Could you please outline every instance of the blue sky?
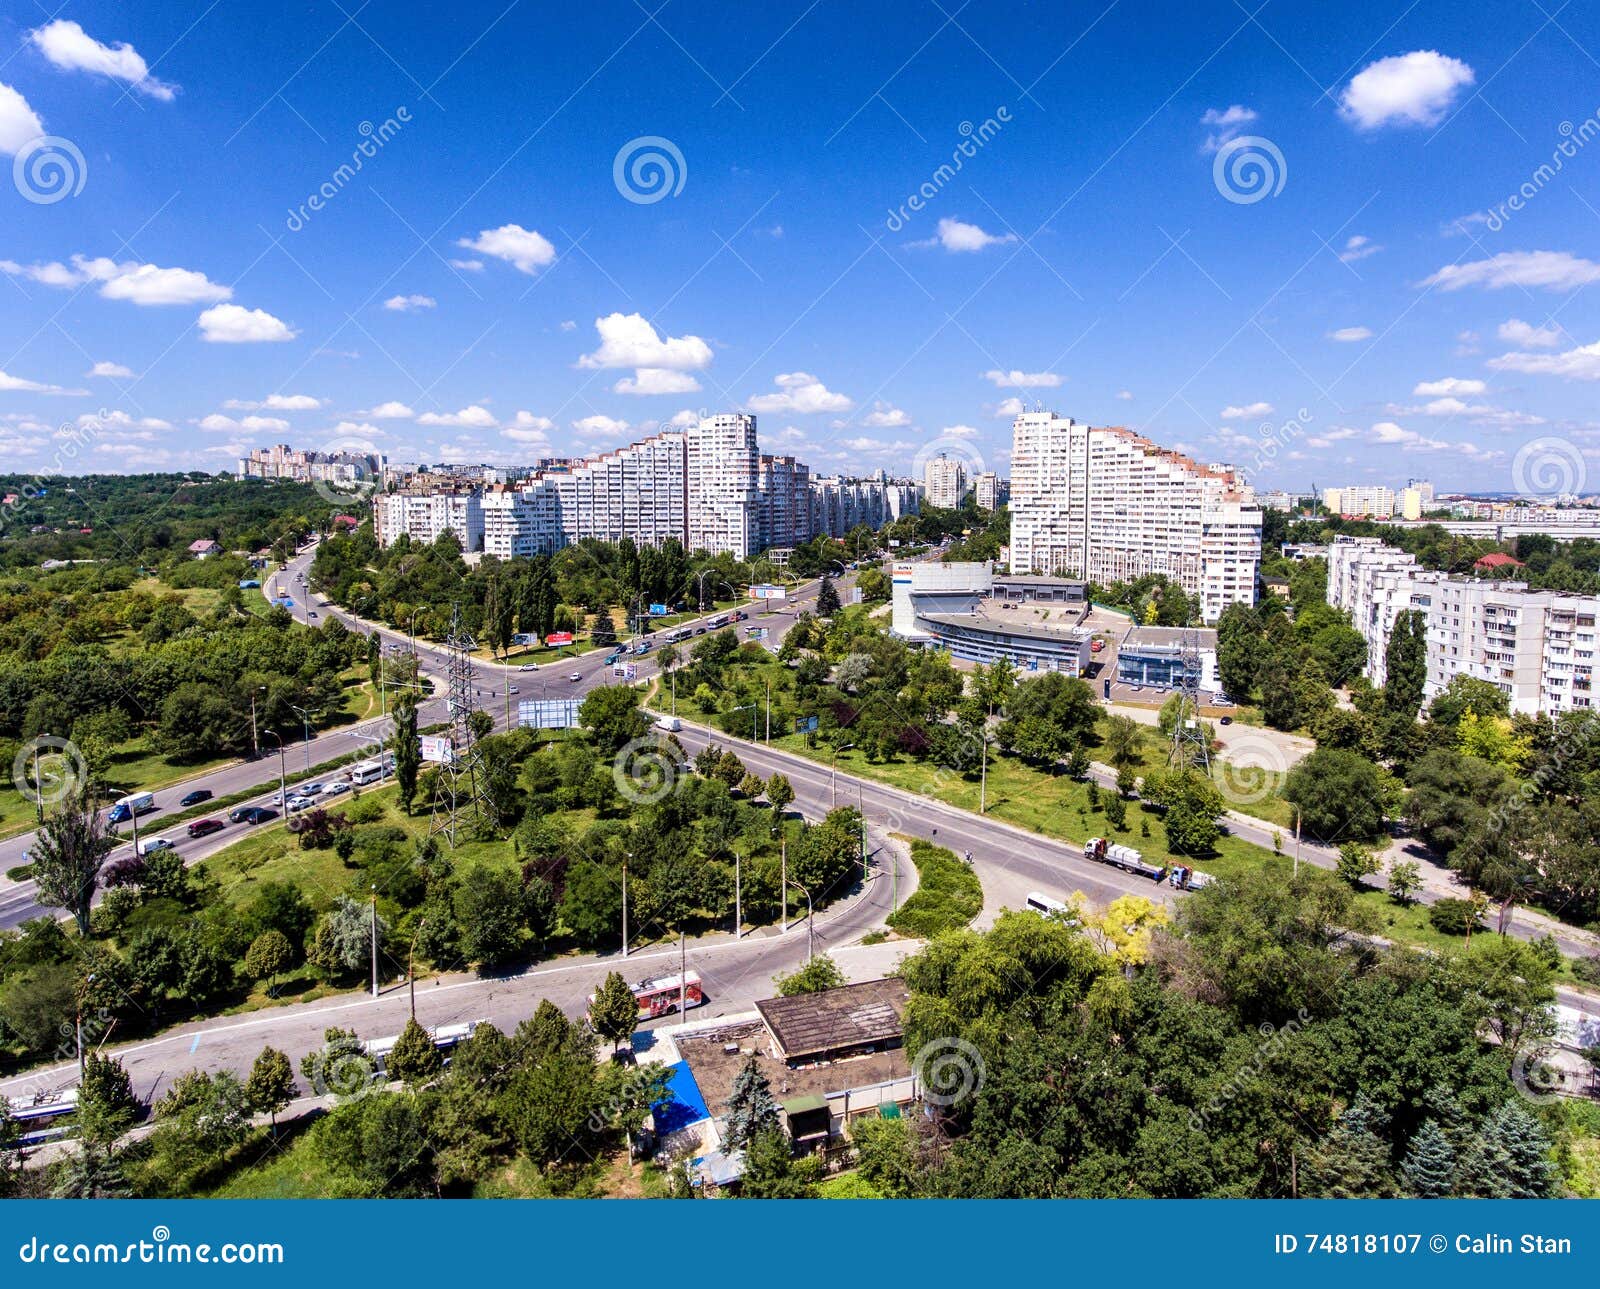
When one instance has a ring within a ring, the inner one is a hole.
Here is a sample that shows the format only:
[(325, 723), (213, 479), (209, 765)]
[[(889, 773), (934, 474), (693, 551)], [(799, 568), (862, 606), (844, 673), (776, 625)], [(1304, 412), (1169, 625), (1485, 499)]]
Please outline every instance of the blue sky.
[[(1515, 490), (1532, 453), (1576, 492), (1600, 457), (1600, 119), (1600, 14), (1556, 0), (1384, 5), (1216, 4), (696, 3), (333, 3), (254, 5), (238, 0), (67, 4), (57, 12), (14, 0), (0, 25), (0, 262), (0, 469), (130, 469), (228, 465), (240, 448), (280, 441), (311, 448), (369, 441), (398, 459), (521, 461), (624, 443), (691, 411), (756, 410), (766, 451), (795, 451), (820, 471), (899, 469), (941, 447), (1006, 472), (1010, 408), (1038, 403), (1083, 421), (1129, 425), (1207, 460), (1236, 462), (1263, 488), (1432, 479), (1441, 488)], [(668, 192), (628, 178), (631, 156), (667, 156)], [(104, 413), (88, 441), (62, 429)], [(967, 143), (959, 173), (936, 174)]]

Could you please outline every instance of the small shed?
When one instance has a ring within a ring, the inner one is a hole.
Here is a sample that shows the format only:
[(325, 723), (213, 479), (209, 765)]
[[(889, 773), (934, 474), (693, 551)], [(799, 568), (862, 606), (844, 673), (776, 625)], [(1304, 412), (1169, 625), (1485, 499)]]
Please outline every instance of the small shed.
[(900, 1045), (903, 1037), (903, 1017), (910, 994), (905, 984), (899, 979), (882, 979), (851, 984), (820, 992), (758, 1001), (756, 1005), (780, 1057), (789, 1064), (829, 1061)]

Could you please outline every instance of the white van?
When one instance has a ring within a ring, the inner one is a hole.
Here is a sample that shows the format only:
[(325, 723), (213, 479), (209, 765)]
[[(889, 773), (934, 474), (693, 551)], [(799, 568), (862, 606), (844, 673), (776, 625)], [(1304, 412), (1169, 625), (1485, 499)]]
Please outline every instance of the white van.
[(139, 841), (137, 849), (139, 856), (146, 857), (164, 851), (174, 849), (174, 843), (164, 838), (154, 837), (150, 838), (143, 838)]
[(656, 725), (659, 731), (676, 733), (681, 731), (682, 727), (680, 719), (671, 715), (664, 715), (657, 718)]

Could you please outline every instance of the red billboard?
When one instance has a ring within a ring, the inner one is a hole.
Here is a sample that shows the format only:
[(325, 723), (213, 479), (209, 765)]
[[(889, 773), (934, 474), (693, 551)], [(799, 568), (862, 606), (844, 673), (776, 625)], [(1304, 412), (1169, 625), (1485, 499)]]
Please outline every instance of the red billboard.
[(545, 637), (545, 643), (549, 646), (555, 646), (570, 645), (573, 641), (573, 634), (569, 632), (552, 632)]

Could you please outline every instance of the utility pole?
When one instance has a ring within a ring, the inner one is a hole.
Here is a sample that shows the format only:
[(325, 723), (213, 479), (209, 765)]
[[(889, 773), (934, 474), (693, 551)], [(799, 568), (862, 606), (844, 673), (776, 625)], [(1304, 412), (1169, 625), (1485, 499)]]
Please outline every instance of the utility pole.
[(863, 785), (858, 780), (858, 816), (860, 836), (860, 854), (862, 882), (864, 886), (868, 878)]
[(259, 758), (259, 741), (257, 728), (256, 693), (253, 689), (250, 700), (251, 706), (252, 745), (253, 759)]
[(807, 915), (808, 923), (808, 962), (813, 959), (815, 954), (814, 931), (814, 906), (808, 888), (797, 882), (788, 882), (788, 884), (800, 889), (807, 899), (808, 911)]
[(418, 921), (411, 943), (408, 949), (408, 963), (407, 976), (410, 1000), (410, 1014), (412, 1021), (415, 1021), (415, 991), (414, 968), (414, 946), (415, 934), (420, 932), (426, 924), (426, 919), (424, 918)]
[[(85, 1057), (83, 1044), (82, 1021), (83, 1000), (80, 995), (77, 1005), (75, 1015), (75, 1025), (78, 1068), (81, 1088), (85, 1078)], [(85, 985), (92, 984), (95, 979), (95, 973), (89, 973), (85, 979)]]
[(623, 958), (627, 958), (629, 952), (628, 941), (628, 918), (627, 895), (628, 864), (632, 854), (625, 855), (622, 871), (622, 947), (621, 954)]
[(742, 857), (739, 851), (735, 848), (736, 870), (736, 876), (735, 899), (736, 903), (735, 920), (735, 937), (736, 941), (742, 937)]
[(787, 895), (788, 883), (787, 874), (786, 833), (784, 831), (781, 842), (781, 884), (780, 907), (780, 934), (786, 934), (788, 929), (787, 906)]
[(687, 1007), (686, 937), (684, 929), (680, 924), (680, 1015), (686, 1016)]

